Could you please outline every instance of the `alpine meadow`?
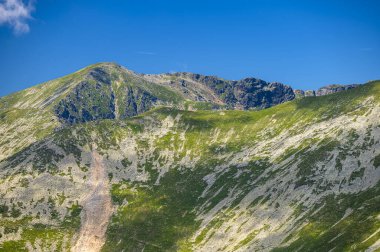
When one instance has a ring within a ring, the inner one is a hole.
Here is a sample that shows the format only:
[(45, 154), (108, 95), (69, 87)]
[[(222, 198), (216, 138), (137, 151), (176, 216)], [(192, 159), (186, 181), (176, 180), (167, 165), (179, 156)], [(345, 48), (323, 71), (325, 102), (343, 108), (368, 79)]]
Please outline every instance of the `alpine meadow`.
[(5, 251), (157, 251), (329, 251), (375, 251), (379, 249), (380, 227), (380, 81), (375, 81), (323, 96), (296, 97), (291, 87), (278, 83), (270, 83), (252, 78), (235, 81), (187, 73), (151, 75), (138, 74), (113, 63), (94, 64), (73, 74), (0, 98), (1, 135), (0, 142), (1, 249)]
[(0, 0), (0, 252), (380, 252), (380, 0), (87, 0)]

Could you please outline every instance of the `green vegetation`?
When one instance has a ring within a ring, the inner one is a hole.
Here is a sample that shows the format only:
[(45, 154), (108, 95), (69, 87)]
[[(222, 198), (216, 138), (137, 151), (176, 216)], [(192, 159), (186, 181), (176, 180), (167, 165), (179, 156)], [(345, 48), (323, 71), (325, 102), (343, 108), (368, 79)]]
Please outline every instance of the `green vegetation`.
[[(112, 188), (112, 198), (115, 204), (120, 205), (118, 211), (112, 218), (107, 234), (107, 241), (102, 251), (115, 251), (124, 249), (128, 251), (140, 250), (144, 248), (144, 251), (173, 251), (190, 249), (189, 245), (186, 241), (193, 233), (197, 228), (198, 224), (195, 220), (195, 214), (192, 209), (197, 205), (198, 198), (205, 187), (202, 177), (206, 174), (204, 169), (198, 168), (201, 172), (194, 174), (190, 171), (175, 169), (170, 170), (160, 181), (160, 185), (149, 187), (143, 185), (130, 182), (125, 182), (121, 184), (114, 184)], [(127, 205), (121, 205), (124, 201)]]
[(377, 168), (379, 168), (380, 166), (380, 154), (376, 156), (375, 157), (373, 161), (373, 165)]
[[(0, 245), (0, 251), (27, 251), (26, 247), (26, 243), (29, 242), (33, 245), (36, 241), (38, 239), (44, 247), (54, 244), (59, 252), (63, 249), (65, 239), (70, 240), (73, 235), (79, 230), (80, 224), (80, 218), (81, 206), (75, 204), (69, 208), (67, 213), (62, 222), (60, 221), (54, 225), (48, 225), (40, 223), (31, 222), (37, 218), (30, 216), (15, 220), (9, 217), (17, 218), (21, 214), (13, 215), (13, 209), (9, 216), (4, 214), (5, 213), (9, 212), (7, 207), (2, 206), (0, 209), (3, 213), (3, 217), (8, 217), (0, 219), (0, 226), (4, 227), (4, 234), (15, 233), (20, 231), (22, 239), (18, 240), (7, 241), (1, 244)], [(58, 213), (54, 210), (55, 205), (54, 201), (50, 197), (49, 201), (52, 218), (57, 218)], [(65, 244), (66, 246), (70, 244)]]
[(357, 194), (344, 194), (337, 196), (331, 195), (326, 197), (319, 205), (315, 206), (311, 213), (323, 206), (316, 214), (308, 216), (308, 221), (307, 225), (297, 232), (290, 235), (298, 238), (288, 246), (281, 248), (274, 249), (273, 251), (295, 251), (302, 248), (303, 251), (326, 251), (335, 247), (337, 251), (359, 251), (363, 250), (380, 238), (380, 233), (374, 234), (380, 227), (380, 221), (377, 216), (380, 212), (380, 182), (375, 187)]
[[(368, 159), (376, 168), (380, 167), (380, 155), (371, 154), (378, 143), (374, 131), (376, 125), (363, 125), (363, 129), (346, 130), (336, 123), (334, 128), (329, 128), (335, 118), (344, 115), (353, 120), (358, 120), (369, 113), (368, 103), (378, 103), (380, 96), (380, 83), (375, 82), (344, 92), (321, 97), (302, 98), (260, 111), (220, 110), (232, 107), (235, 103), (231, 87), (222, 83), (212, 86), (226, 103), (227, 107), (221, 107), (209, 102), (188, 101), (180, 94), (163, 85), (157, 85), (113, 64), (98, 64), (82, 70), (70, 76), (0, 99), (0, 117), (3, 130), (0, 134), (1, 175), (0, 186), (5, 190), (0, 192), (0, 226), (4, 228), (1, 235), (20, 234), (19, 238), (0, 243), (0, 251), (23, 251), (29, 241), (32, 245), (38, 240), (47, 246), (55, 242), (59, 251), (66, 246), (63, 240), (70, 240), (80, 227), (80, 215), (83, 210), (75, 193), (87, 179), (91, 171), (89, 155), (94, 145), (102, 156), (106, 167), (107, 181), (111, 183), (111, 196), (116, 209), (109, 224), (103, 251), (193, 251), (213, 241), (222, 233), (228, 238), (237, 234), (239, 239), (226, 240), (224, 245), (233, 250), (251, 248), (270, 232), (276, 232), (267, 224), (256, 230), (250, 221), (261, 221), (262, 213), (269, 213), (267, 218), (294, 227), (282, 245), (273, 251), (327, 251), (335, 247), (337, 251), (364, 250), (380, 238), (375, 232), (380, 228), (379, 215), (379, 185), (357, 188), (373, 169), (369, 169), (362, 155), (373, 155)], [(23, 203), (24, 192), (41, 193), (41, 186), (46, 186), (44, 198)], [(286, 210), (294, 223), (280, 219)], [(62, 188), (57, 195), (52, 187), (54, 181)], [(198, 111), (183, 111), (176, 108), (194, 109)], [(309, 130), (320, 122), (320, 129)]]
[(302, 160), (298, 165), (299, 169), (297, 173), (298, 181), (296, 181), (295, 186), (296, 188), (300, 186), (313, 184), (315, 182), (311, 178), (315, 170), (317, 162), (327, 162), (333, 158), (333, 156), (331, 153), (338, 145), (339, 147), (339, 142), (335, 141), (330, 141), (332, 140), (326, 138), (320, 142), (317, 149), (310, 151), (305, 150), (301, 153), (300, 151), (294, 158)]

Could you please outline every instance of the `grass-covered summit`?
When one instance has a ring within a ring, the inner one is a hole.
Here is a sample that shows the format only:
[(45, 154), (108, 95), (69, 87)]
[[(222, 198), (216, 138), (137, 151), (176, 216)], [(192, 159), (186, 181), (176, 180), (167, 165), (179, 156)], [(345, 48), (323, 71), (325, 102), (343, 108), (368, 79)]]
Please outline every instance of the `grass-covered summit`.
[[(0, 111), (2, 118), (0, 126), (2, 156), (0, 163), (0, 250), (9, 251), (46, 250), (66, 251), (79, 246), (77, 241), (87, 237), (86, 230), (97, 228), (90, 224), (92, 215), (101, 220), (110, 215), (104, 235), (93, 239), (102, 251), (369, 251), (377, 251), (380, 247), (380, 121), (380, 82), (372, 82), (353, 89), (325, 96), (297, 99), (258, 111), (228, 110), (189, 110), (195, 103), (183, 97), (175, 83), (163, 81), (171, 75), (149, 76), (139, 75), (114, 65), (102, 64), (100, 68), (95, 65), (63, 78), (1, 99)], [(150, 98), (151, 108), (127, 116), (122, 101), (129, 95), (124, 89), (132, 89), (136, 104), (142, 101), (135, 87)], [(111, 71), (122, 71), (126, 80), (114, 79)], [(85, 110), (92, 116), (83, 118), (79, 112)], [(99, 202), (96, 192), (103, 192)], [(112, 210), (106, 201), (111, 200)]]

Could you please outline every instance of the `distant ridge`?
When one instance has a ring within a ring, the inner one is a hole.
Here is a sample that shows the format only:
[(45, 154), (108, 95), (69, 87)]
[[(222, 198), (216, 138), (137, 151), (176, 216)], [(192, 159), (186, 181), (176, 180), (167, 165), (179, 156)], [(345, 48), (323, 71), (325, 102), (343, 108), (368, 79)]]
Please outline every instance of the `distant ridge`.
[(355, 88), (363, 84), (353, 84), (345, 85), (335, 84), (331, 84), (333, 85), (328, 85), (320, 88), (316, 91), (312, 90), (306, 90), (306, 91), (298, 89), (294, 90), (295, 95), (299, 98), (311, 96), (322, 96), (331, 94), (339, 92), (344, 91)]

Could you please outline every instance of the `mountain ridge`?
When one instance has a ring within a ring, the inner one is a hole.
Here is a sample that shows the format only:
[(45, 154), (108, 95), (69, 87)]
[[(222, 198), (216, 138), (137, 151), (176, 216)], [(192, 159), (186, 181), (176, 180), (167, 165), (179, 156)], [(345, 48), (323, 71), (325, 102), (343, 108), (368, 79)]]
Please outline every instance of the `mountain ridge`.
[[(58, 251), (83, 250), (83, 239), (97, 242), (97, 251), (273, 251), (375, 251), (380, 248), (380, 204), (379, 200), (380, 190), (380, 81), (374, 81), (355, 88), (327, 95), (296, 99), (261, 110), (190, 109), (180, 103), (188, 101), (176, 97), (165, 100), (172, 93), (130, 73), (112, 80), (112, 73), (99, 76), (96, 70), (89, 78), (87, 70), (50, 82), (49, 86), (36, 87), (0, 100), (0, 216), (0, 249), (6, 251), (54, 250)], [(56, 108), (71, 106), (88, 109), (92, 116), (104, 115), (95, 107), (102, 105), (96, 101), (104, 96), (108, 109), (112, 91), (116, 93), (126, 89), (132, 90), (131, 107), (116, 101), (129, 93), (115, 94), (114, 104), (112, 116), (68, 123), (57, 118)], [(141, 87), (140, 94), (149, 93), (164, 102), (132, 116), (123, 116), (127, 108), (136, 108), (132, 103), (145, 102), (137, 95), (136, 86)], [(99, 202), (114, 211), (101, 214), (101, 207), (91, 208), (98, 185), (105, 198)], [(100, 216), (106, 227), (95, 236), (83, 231), (96, 229), (90, 216)]]
[[(92, 79), (96, 81), (111, 81), (102, 78), (111, 73), (121, 75), (129, 75), (133, 78), (140, 78), (145, 82), (152, 82), (161, 88), (168, 88), (178, 94), (173, 96), (180, 96), (184, 99), (195, 102), (195, 107), (189, 106), (194, 109), (198, 107), (205, 108), (205, 106), (209, 108), (248, 109), (261, 109), (276, 105), (299, 97), (314, 95), (325, 95), (341, 91), (350, 88), (357, 87), (355, 85), (330, 85), (322, 87), (316, 91), (293, 90), (290, 86), (277, 82), (266, 82), (260, 79), (249, 77), (238, 80), (228, 80), (214, 76), (203, 75), (186, 72), (155, 74), (141, 74), (130, 70), (114, 62), (100, 62), (83, 68), (73, 73), (26, 89), (0, 98), (1, 100), (8, 96), (17, 96), (18, 93), (36, 89), (47, 88), (57, 82), (62, 83), (62, 93), (73, 88), (86, 79)], [(65, 84), (65, 80), (71, 80), (70, 87)], [(189, 104), (185, 104), (180, 108), (188, 107)], [(59, 98), (59, 93), (52, 98)], [(131, 114), (136, 114), (136, 108)], [(96, 74), (95, 71), (101, 71), (101, 73)], [(156, 97), (149, 97), (154, 100)], [(254, 91), (259, 89), (259, 93)], [(79, 79), (75, 81), (72, 79)]]

